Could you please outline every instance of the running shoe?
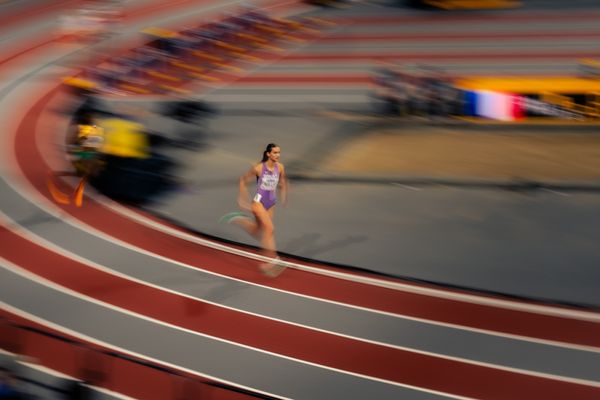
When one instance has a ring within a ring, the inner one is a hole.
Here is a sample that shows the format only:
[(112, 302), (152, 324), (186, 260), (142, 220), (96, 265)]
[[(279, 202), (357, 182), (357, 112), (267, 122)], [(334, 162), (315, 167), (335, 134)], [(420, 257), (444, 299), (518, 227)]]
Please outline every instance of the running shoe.
[(263, 263), (259, 265), (259, 269), (262, 274), (269, 277), (274, 278), (280, 275), (286, 268), (281, 262), (280, 258), (276, 257), (274, 262)]

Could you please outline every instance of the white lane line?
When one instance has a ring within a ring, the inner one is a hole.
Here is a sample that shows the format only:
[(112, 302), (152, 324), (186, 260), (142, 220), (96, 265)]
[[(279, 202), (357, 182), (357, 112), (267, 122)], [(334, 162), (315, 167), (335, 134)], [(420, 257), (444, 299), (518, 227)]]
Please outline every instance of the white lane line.
[[(579, 350), (595, 352), (599, 351), (598, 347), (579, 345), (558, 341), (542, 339), (519, 335), (505, 333), (447, 323), (421, 318), (407, 316), (393, 313), (381, 312), (367, 308), (350, 305), (343, 303), (326, 300), (310, 296), (296, 294), (260, 285), (256, 285), (261, 287), (279, 291), (319, 301), (324, 301), (338, 305), (362, 310), (370, 312), (378, 312), (386, 315), (429, 324), (496, 336), (537, 343)], [(105, 202), (116, 211), (150, 226), (155, 229), (158, 229), (172, 235), (184, 238), (184, 239), (204, 245), (208, 244), (217, 249), (230, 252), (239, 255), (260, 260), (262, 256), (257, 256), (253, 254), (196, 237), (156, 222), (128, 209), (109, 199), (105, 199)], [(299, 269), (308, 269), (316, 272), (310, 267), (298, 265), (290, 265)], [(227, 276), (206, 271), (205, 272), (228, 279), (232, 279)], [(198, 268), (185, 264), (178, 264), (197, 270)], [(307, 328), (308, 327), (290, 322), (286, 322), (291, 324)], [(114, 243), (114, 238), (108, 239), (108, 241)], [(374, 342), (372, 343), (384, 345), (384, 343)], [(157, 256), (152, 253), (146, 253), (152, 256)], [(134, 246), (132, 250), (139, 251)], [(272, 317), (262, 316), (266, 318), (273, 319)], [(83, 262), (90, 264), (89, 260)], [(247, 311), (233, 309), (242, 312)], [(241, 280), (235, 279), (241, 282), (246, 282)], [(357, 338), (350, 336), (346, 336), (350, 338)], [(78, 223), (73, 226), (78, 227)], [(210, 303), (220, 306), (220, 304)], [(334, 333), (327, 331), (323, 331), (329, 333)], [(167, 259), (171, 262), (175, 261)], [(317, 328), (309, 328), (318, 330)], [(247, 313), (253, 315), (257, 314)], [(139, 281), (144, 284), (145, 282)], [(164, 288), (156, 287), (160, 289)]]
[[(222, 278), (232, 280), (246, 284), (291, 295), (359, 310), (398, 318), (402, 318), (434, 324), (502, 336), (566, 347), (572, 347), (597, 352), (596, 348), (502, 333), (418, 318), (317, 297), (284, 290), (232, 277), (180, 262), (143, 249), (108, 235), (64, 212), (36, 190), (29, 181), (21, 180), (21, 188), (19, 184), (10, 182), (5, 178), (6, 182), (27, 201), (37, 198), (35, 205), (47, 213), (76, 228), (110, 243), (169, 263)], [(596, 322), (600, 322), (600, 314), (582, 311), (573, 311), (561, 309), (556, 309), (546, 306), (537, 306), (493, 299), (481, 298), (476, 296), (449, 292), (433, 289), (417, 287), (406, 284), (393, 283), (339, 272), (320, 269), (289, 262), (283, 262), (289, 267), (336, 278), (370, 284), (418, 294), (423, 294), (445, 299), (463, 301), (489, 306), (504, 308), (549, 315)], [(112, 206), (129, 215), (133, 218), (158, 230), (163, 230), (174, 236), (205, 246), (255, 260), (268, 261), (268, 258), (194, 236), (188, 234), (156, 222), (129, 210), (113, 202)]]
[[(323, 365), (284, 355), (247, 345), (195, 331), (152, 318), (96, 299), (76, 292), (32, 273), (0, 257), (1, 267), (36, 283), (79, 299), (108, 309), (123, 314), (175, 330), (202, 337), (254, 351), (308, 365), (383, 383), (456, 398), (465, 398), (448, 393), (435, 391), (425, 388), (405, 384)], [(539, 378), (553, 380), (567, 383), (600, 388), (600, 382), (567, 377), (503, 366), (442, 355), (435, 353), (416, 350), (399, 346), (399, 350), (442, 359), (529, 376)], [(65, 331), (69, 334), (78, 337), (84, 337), (87, 342), (88, 336), (53, 323), (27, 313), (41, 323), (54, 329)], [(138, 355), (134, 353), (95, 339), (90, 338), (93, 343), (118, 349), (124, 353)], [(24, 312), (0, 300), (0, 305), (7, 309), (17, 310)], [(166, 365), (172, 365), (144, 356), (140, 357)], [(205, 375), (213, 379), (220, 380), (209, 375)], [(191, 372), (197, 374), (199, 372)]]
[(23, 227), (9, 217), (0, 210), (0, 223), (4, 220), (6, 229), (27, 240), (47, 250), (80, 263), (85, 266), (119, 278), (152, 288), (163, 292), (193, 300), (236, 312), (285, 324), (334, 336), (337, 336), (374, 345), (398, 349), (404, 349), (403, 347), (392, 344), (358, 337), (306, 325), (281, 319), (236, 308), (200, 298), (184, 293), (148, 282), (114, 270), (71, 252), (52, 243), (47, 240)]
[[(26, 270), (1, 257), (0, 258), (0, 266), (8, 271), (21, 276), (26, 279), (54, 290), (79, 299), (108, 309), (123, 314), (175, 330), (258, 352), (304, 364), (337, 372), (392, 385), (410, 388), (450, 396), (455, 396), (448, 393), (431, 391), (425, 388), (405, 384), (324, 365), (277, 353), (199, 332), (166, 322), (113, 305), (83, 294), (79, 293)], [(407, 347), (397, 346), (397, 350), (418, 354), (429, 357), (443, 359), (465, 364), (494, 369), (522, 375), (574, 384), (600, 388), (600, 381), (593, 381), (521, 369), (483, 362), (470, 360), (464, 358), (447, 356), (442, 354), (413, 349)], [(48, 321), (48, 327), (56, 329), (56, 325)], [(0, 306), (13, 307), (0, 300)], [(68, 330), (69, 335), (74, 331)], [(78, 338), (82, 335), (77, 332)], [(68, 328), (61, 327), (63, 331)]]
[[(568, 310), (546, 306), (533, 305), (514, 302), (515, 301), (492, 299), (472, 295), (448, 292), (437, 289), (433, 289), (417, 287), (410, 285), (357, 276), (345, 273), (330, 271), (326, 271), (311, 267), (289, 262), (283, 262), (286, 266), (343, 279), (399, 290), (431, 296), (487, 305), (543, 314), (558, 316), (565, 318), (600, 321), (600, 314), (581, 311)], [(227, 247), (223, 245), (214, 246), (217, 244), (198, 238), (194, 238), (194, 242), (211, 247), (215, 248), (219, 247), (221, 250), (257, 260), (266, 261), (271, 260), (262, 256)], [(153, 220), (147, 226), (159, 226)], [(33, 193), (40, 197), (41, 195), (34, 189)], [(13, 154), (12, 160), (15, 165), (17, 164)], [(79, 229), (76, 223), (71, 225)], [(177, 232), (178, 236), (182, 232)], [(166, 227), (168, 230), (173, 228)]]
[[(535, 305), (513, 301), (486, 297), (418, 286), (368, 277), (342, 272), (322, 269), (288, 261), (281, 262), (288, 267), (346, 280), (395, 290), (464, 302), (514, 310), (573, 319), (578, 319), (596, 322), (600, 322), (600, 314), (592, 312), (566, 309), (543, 305)], [(104, 198), (100, 199), (96, 196), (97, 201), (120, 214), (151, 228), (193, 243), (259, 261), (268, 261), (272, 259), (222, 244), (198, 237), (153, 220), (137, 212), (131, 210), (109, 199)]]
[[(202, 337), (271, 356), (307, 365), (386, 384), (449, 397), (455, 399), (468, 399), (468, 398), (447, 393), (387, 380), (340, 369), (327, 366), (272, 352), (184, 328), (130, 311), (98, 300), (71, 290), (32, 273), (0, 257), (0, 267), (31, 281), (62, 293), (110, 310), (149, 322), (161, 326), (188, 334)], [(26, 311), (22, 310), (0, 300), (0, 307), (9, 312), (50, 328), (78, 338), (84, 341), (107, 348), (145, 360), (198, 376), (225, 383), (237, 387), (273, 396), (279, 397), (279, 395), (261, 391), (210, 375), (206, 374), (140, 354), (92, 337), (34, 315)]]
[[(24, 200), (29, 202), (36, 198), (35, 204), (31, 203), (46, 213), (77, 229), (96, 237), (109, 243), (165, 262), (165, 263), (175, 265), (221, 278), (286, 294), (323, 302), (334, 304), (355, 309), (379, 314), (394, 317), (401, 317), (401, 315), (394, 313), (340, 302), (288, 291), (233, 277), (204, 269), (200, 266), (195, 266), (176, 261), (171, 259), (135, 246), (106, 234), (92, 226), (84, 223), (57, 207), (46, 198), (38, 193), (28, 181), (21, 181), (21, 185), (26, 185), (27, 187), (19, 187), (19, 184), (9, 182), (6, 176), (5, 181), (18, 193), (22, 196)], [(245, 252), (239, 254), (232, 248), (223, 247), (223, 251), (231, 250), (230, 253), (256, 260), (267, 261), (272, 259), (265, 257)], [(216, 249), (222, 249), (217, 246)]]
[[(302, 324), (265, 315), (229, 306), (167, 288), (117, 271), (69, 251), (32, 232), (19, 224), (0, 210), (0, 222), (4, 221), (7, 229), (25, 239), (61, 256), (68, 258), (105, 273), (171, 294), (202, 302), (233, 311), (298, 327), (375, 345), (398, 349), (406, 349), (408, 348), (392, 344), (359, 337)], [(512, 334), (439, 321), (400, 314), (380, 312), (366, 308), (309, 296), (301, 296), (312, 300), (321, 301), (344, 307), (382, 314), (396, 318), (441, 327), (527, 342), (552, 346), (573, 350), (577, 350), (595, 353), (600, 353), (600, 347), (581, 345), (565, 342), (538, 338), (531, 336)], [(223, 274), (223, 278), (239, 281)], [(181, 264), (197, 271), (196, 267)], [(170, 262), (177, 263), (171, 260)], [(218, 276), (222, 275), (212, 274)]]
[[(32, 202), (33, 199), (37, 199), (34, 205), (50, 215), (69, 224), (79, 230), (85, 231), (108, 242), (145, 255), (159, 259), (163, 261), (206, 273), (223, 278), (229, 279), (263, 288), (310, 299), (318, 301), (325, 301), (334, 304), (364, 311), (371, 312), (397, 317), (397, 314), (332, 301), (310, 296), (303, 295), (274, 288), (238, 279), (204, 270), (200, 267), (194, 267), (190, 265), (174, 261), (170, 259), (131, 245), (125, 242), (116, 239), (99, 231), (92, 226), (79, 223), (80, 221), (67, 214), (38, 192), (28, 180), (18, 173), (20, 167), (15, 159), (16, 155), (10, 151), (6, 151), (6, 160), (15, 167), (12, 171), (12, 177), (4, 176), (6, 182), (10, 186), (28, 202)], [(250, 253), (246, 253), (249, 258), (253, 258), (257, 260), (267, 261), (272, 259)], [(21, 119), (24, 118), (25, 110), (21, 109), (16, 113)], [(12, 130), (12, 137), (13, 143), (17, 125), (16, 121)], [(57, 85), (45, 83), (46, 90)], [(13, 147), (6, 147), (7, 150)], [(17, 181), (24, 186), (20, 186)]]
[[(542, 305), (534, 305), (506, 300), (496, 299), (417, 286), (356, 275), (348, 273), (312, 267), (287, 261), (280, 262), (288, 267), (335, 278), (412, 293), (445, 299), (539, 314), (564, 318), (600, 322), (600, 314), (586, 311), (570, 310)], [(37, 191), (33, 186), (21, 173), (12, 180), (5, 176), (5, 181), (27, 201), (36, 198), (35, 205), (47, 213), (78, 229), (111, 243), (145, 255), (216, 276), (241, 282), (279, 292), (344, 306), (391, 316), (399, 316), (398, 314), (339, 302), (283, 290), (231, 277), (179, 262), (135, 246), (106, 234), (66, 213)], [(111, 200), (105, 198), (99, 203), (110, 204), (108, 207), (129, 218), (151, 228), (190, 242), (246, 258), (264, 262), (273, 261), (270, 258), (197, 237), (157, 222), (118, 204)], [(13, 152), (8, 152), (6, 158), (10, 160), (13, 165), (20, 169)]]
[[(0, 306), (8, 312), (38, 324), (43, 325), (49, 328), (63, 333), (63, 334), (78, 338), (80, 340), (102, 347), (149, 362), (164, 366), (176, 370), (185, 372), (195, 376), (227, 384), (236, 387), (283, 399), (281, 396), (259, 390), (219, 378), (218, 377), (196, 371), (141, 354), (126, 349), (97, 339), (36, 316), (28, 312), (12, 306), (0, 300)], [(149, 319), (141, 318), (154, 322), (156, 322)], [(52, 289), (60, 290), (50, 286)], [(98, 305), (104, 306), (99, 303)]]

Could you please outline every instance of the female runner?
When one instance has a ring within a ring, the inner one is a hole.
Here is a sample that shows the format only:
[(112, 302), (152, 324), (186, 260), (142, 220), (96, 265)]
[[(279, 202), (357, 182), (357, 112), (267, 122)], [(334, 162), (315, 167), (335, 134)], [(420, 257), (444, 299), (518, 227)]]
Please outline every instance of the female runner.
[[(261, 162), (251, 167), (239, 180), (239, 188), (238, 205), (243, 210), (251, 211), (254, 216), (254, 220), (238, 212), (225, 215), (222, 220), (238, 225), (254, 237), (260, 239), (262, 247), (266, 256), (274, 259), (274, 261), (260, 265), (261, 272), (271, 277), (278, 276), (285, 268), (277, 262), (276, 244), (275, 244), (273, 220), (278, 188), (280, 192), (281, 202), (285, 205), (287, 201), (287, 191), (288, 187), (284, 165), (279, 162), (281, 152), (280, 147), (273, 143), (269, 143), (264, 151)], [(257, 190), (250, 202), (247, 184), (253, 180), (257, 180)]]

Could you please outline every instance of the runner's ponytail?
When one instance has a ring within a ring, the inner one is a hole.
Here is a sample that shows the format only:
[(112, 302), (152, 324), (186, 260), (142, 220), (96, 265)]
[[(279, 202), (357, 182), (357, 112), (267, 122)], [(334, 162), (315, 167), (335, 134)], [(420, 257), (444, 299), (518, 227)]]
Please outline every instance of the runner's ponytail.
[(268, 153), (270, 153), (274, 147), (279, 147), (274, 143), (269, 143), (266, 148), (263, 154), (261, 162), (265, 163), (268, 159)]

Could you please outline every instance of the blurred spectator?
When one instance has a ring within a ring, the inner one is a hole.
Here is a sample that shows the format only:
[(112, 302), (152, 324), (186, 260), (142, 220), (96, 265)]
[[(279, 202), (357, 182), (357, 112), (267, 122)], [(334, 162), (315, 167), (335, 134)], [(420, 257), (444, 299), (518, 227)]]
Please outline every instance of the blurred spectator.
[(459, 92), (452, 84), (449, 78), (441, 71), (434, 68), (421, 66), (417, 72), (410, 73), (402, 71), (392, 65), (383, 64), (375, 70), (373, 80), (375, 88), (374, 95), (378, 112), (387, 115), (396, 115), (403, 116), (410, 115), (431, 118), (446, 117), (456, 113), (459, 107)]
[(402, 98), (402, 90), (399, 84), (400, 79), (397, 72), (392, 68), (385, 66), (380, 66), (375, 71), (373, 79), (375, 86), (375, 91), (374, 95), (378, 104), (378, 111), (383, 114), (388, 115), (398, 115), (402, 106), (400, 103)]
[(65, 390), (66, 394), (65, 396), (65, 400), (94, 400), (94, 392), (87, 386), (85, 382), (78, 380), (72, 380), (67, 383)]
[(131, 118), (126, 116), (115, 116), (102, 122), (105, 134), (104, 143), (100, 150), (103, 156), (105, 163), (102, 171), (90, 181), (100, 191), (110, 197), (133, 204), (141, 204), (151, 200), (156, 195), (174, 187), (176, 179), (172, 172), (176, 164), (170, 158), (153, 151), (151, 137), (145, 126)]
[(204, 118), (204, 117), (215, 113), (215, 109), (211, 106), (204, 102), (199, 100), (187, 100), (183, 99), (175, 102), (169, 102), (163, 105), (162, 112), (165, 116), (170, 116), (173, 118), (183, 122), (194, 123), (199, 121)]
[(112, 117), (101, 122), (105, 132), (105, 138), (104, 143), (100, 151), (104, 154), (108, 156), (139, 159), (144, 159), (149, 157), (149, 145), (147, 136), (143, 125), (127, 117)]
[(81, 178), (72, 196), (76, 206), (80, 207), (82, 205), (84, 189), (89, 178), (95, 176), (102, 169), (103, 161), (98, 152), (102, 145), (104, 140), (103, 129), (97, 125), (92, 113), (79, 115), (67, 139), (68, 150), (71, 158), (71, 162), (75, 169), (74, 171), (62, 171), (54, 172), (48, 177), (47, 186), (54, 200), (61, 204), (70, 204), (71, 200), (71, 196), (59, 190), (56, 179), (65, 176), (75, 176)]
[(12, 371), (9, 370), (2, 367), (0, 367), (0, 400), (22, 400), (27, 398), (24, 393), (20, 390), (17, 378)]
[(179, 147), (193, 149), (197, 149), (202, 146), (201, 137), (205, 130), (205, 123), (208, 118), (216, 113), (215, 109), (204, 101), (191, 99), (182, 99), (163, 104), (160, 110), (162, 114), (175, 120), (173, 131), (176, 138), (173, 143)]

